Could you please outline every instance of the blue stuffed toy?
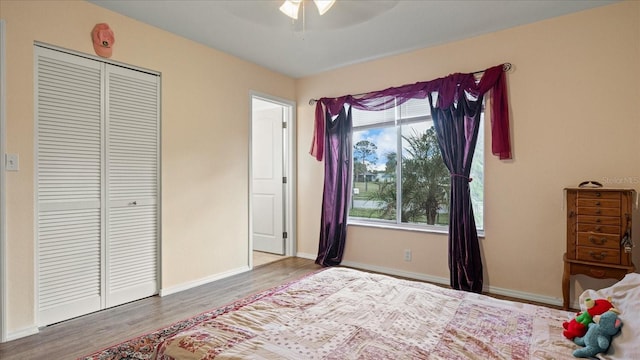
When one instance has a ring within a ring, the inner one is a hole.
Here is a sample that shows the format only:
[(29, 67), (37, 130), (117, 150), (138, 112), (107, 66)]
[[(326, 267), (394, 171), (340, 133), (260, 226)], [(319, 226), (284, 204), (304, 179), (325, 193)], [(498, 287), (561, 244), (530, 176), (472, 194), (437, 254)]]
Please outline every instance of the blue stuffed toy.
[(588, 331), (584, 337), (576, 337), (574, 340), (575, 344), (586, 347), (573, 351), (573, 356), (581, 358), (587, 358), (594, 357), (596, 354), (607, 351), (611, 342), (611, 338), (619, 332), (622, 325), (622, 323), (615, 311), (610, 310), (601, 315), (598, 322), (598, 317), (595, 317), (596, 322), (589, 324)]

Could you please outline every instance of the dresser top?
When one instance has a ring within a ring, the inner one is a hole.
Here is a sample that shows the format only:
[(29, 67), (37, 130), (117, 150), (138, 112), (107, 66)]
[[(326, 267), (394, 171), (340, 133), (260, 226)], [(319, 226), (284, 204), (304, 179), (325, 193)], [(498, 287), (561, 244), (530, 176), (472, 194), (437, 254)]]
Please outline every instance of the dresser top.
[(615, 188), (599, 187), (601, 188), (581, 187), (583, 188), (577, 187), (568, 187), (563, 190), (571, 190), (588, 191), (609, 192), (635, 192), (635, 189)]

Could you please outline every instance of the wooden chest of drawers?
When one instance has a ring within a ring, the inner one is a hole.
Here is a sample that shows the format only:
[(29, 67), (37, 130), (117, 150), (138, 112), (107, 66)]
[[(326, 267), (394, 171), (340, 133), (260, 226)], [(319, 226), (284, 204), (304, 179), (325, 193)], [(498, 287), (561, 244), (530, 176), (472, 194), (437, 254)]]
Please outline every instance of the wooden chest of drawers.
[(570, 287), (569, 280), (571, 275), (580, 274), (598, 278), (612, 278), (621, 279), (625, 274), (635, 271), (630, 246), (626, 246), (621, 241), (625, 235), (630, 236), (632, 219), (632, 207), (635, 191), (630, 189), (584, 188), (566, 188), (567, 210), (567, 251), (564, 256), (563, 293), (563, 307), (568, 310), (570, 298)]

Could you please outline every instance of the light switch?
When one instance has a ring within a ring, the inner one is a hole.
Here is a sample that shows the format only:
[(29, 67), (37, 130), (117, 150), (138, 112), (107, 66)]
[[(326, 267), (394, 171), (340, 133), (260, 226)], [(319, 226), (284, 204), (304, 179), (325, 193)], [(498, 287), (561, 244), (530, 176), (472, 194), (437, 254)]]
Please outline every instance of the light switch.
[(19, 155), (17, 154), (6, 154), (5, 157), (5, 167), (7, 171), (18, 171), (19, 169)]

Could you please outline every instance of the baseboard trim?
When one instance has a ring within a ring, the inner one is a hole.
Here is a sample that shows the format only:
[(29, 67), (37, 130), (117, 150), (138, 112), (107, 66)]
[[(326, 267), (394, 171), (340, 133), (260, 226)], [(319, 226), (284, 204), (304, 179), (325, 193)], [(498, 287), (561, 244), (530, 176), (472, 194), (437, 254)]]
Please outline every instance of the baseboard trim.
[[(348, 261), (343, 261), (341, 265), (349, 267), (397, 276), (448, 286), (450, 283), (449, 278), (438, 277), (425, 274), (412, 272), (396, 269), (367, 264)], [(490, 294), (505, 296), (521, 300), (541, 303), (556, 306), (562, 306), (562, 299), (554, 297), (519, 291), (499, 287), (489, 286), (483, 289)]]
[(246, 272), (251, 270), (248, 266), (244, 266), (239, 268), (234, 269), (210, 276), (195, 280), (165, 288), (164, 288), (159, 291), (159, 295), (161, 297), (176, 293), (183, 291), (203, 285), (235, 275)]
[(412, 272), (391, 268), (355, 262), (349, 261), (344, 261), (340, 264), (343, 266), (376, 272), (391, 275), (429, 282), (438, 284), (449, 285), (449, 279), (441, 277), (433, 276), (420, 273)]
[(317, 255), (316, 254), (312, 254), (308, 253), (297, 252), (295, 256), (298, 257), (307, 259), (311, 260), (315, 260), (317, 257)]
[(531, 293), (497, 287), (490, 286), (484, 290), (491, 294), (506, 296), (518, 299), (541, 303), (549, 305), (558, 306), (563, 306), (563, 300), (559, 298)]
[(19, 329), (15, 331), (9, 331), (7, 334), (6, 338), (6, 342), (33, 335), (37, 334), (39, 332), (39, 328), (37, 326), (33, 325), (25, 328)]

